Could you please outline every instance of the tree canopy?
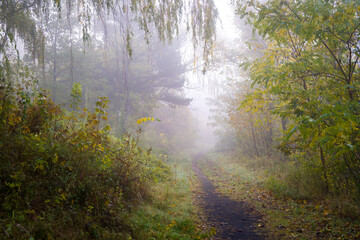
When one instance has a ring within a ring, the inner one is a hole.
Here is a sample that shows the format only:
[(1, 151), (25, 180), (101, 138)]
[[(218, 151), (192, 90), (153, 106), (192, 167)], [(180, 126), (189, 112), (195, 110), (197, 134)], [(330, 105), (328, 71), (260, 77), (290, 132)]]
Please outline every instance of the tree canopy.
[[(300, 154), (297, 159), (305, 164), (323, 172), (323, 181), (327, 189), (331, 192), (340, 192), (347, 188), (360, 194), (360, 162), (359, 127), (360, 123), (359, 112), (360, 108), (359, 101), (360, 73), (359, 68), (360, 48), (359, 44), (360, 30), (360, 6), (358, 1), (337, 0), (311, 1), (304, 0), (298, 1), (279, 1), (275, 0), (266, 2), (256, 1), (238, 1), (238, 12), (243, 16), (247, 16), (248, 21), (261, 36), (266, 39), (268, 46), (263, 52), (263, 56), (254, 61), (250, 66), (250, 76), (253, 87), (262, 89), (263, 94), (270, 96), (272, 108), (271, 112), (281, 118), (290, 120), (290, 127), (286, 128), (279, 148), (288, 153), (296, 153)], [(260, 96), (259, 91), (248, 96), (248, 102), (270, 99)], [(255, 105), (256, 109), (265, 105)]]

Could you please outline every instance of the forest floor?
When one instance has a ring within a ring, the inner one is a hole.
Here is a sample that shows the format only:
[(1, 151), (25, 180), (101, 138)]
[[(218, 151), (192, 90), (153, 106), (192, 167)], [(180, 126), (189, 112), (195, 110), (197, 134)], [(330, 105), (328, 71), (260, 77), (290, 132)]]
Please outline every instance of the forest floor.
[(213, 239), (299, 239), (308, 240), (327, 239), (345, 240), (360, 239), (360, 224), (359, 220), (342, 217), (329, 209), (326, 203), (304, 200), (296, 200), (285, 197), (279, 197), (267, 188), (268, 181), (265, 175), (248, 169), (231, 157), (223, 153), (218, 154), (210, 153), (194, 155), (192, 168), (198, 185), (194, 187), (195, 202), (198, 207), (202, 228), (209, 231), (212, 227), (217, 231)]
[(200, 185), (196, 191), (195, 195), (197, 204), (200, 208), (202, 213), (204, 214), (203, 219), (208, 228), (211, 227), (215, 230), (213, 239), (241, 239), (256, 240), (265, 239), (264, 235), (260, 233), (257, 228), (262, 226), (260, 222), (260, 216), (255, 214), (252, 207), (242, 201), (234, 201), (228, 196), (221, 194), (215, 190), (217, 189), (204, 173), (200, 165), (205, 156), (204, 154), (198, 154), (194, 156), (192, 168), (198, 180)]

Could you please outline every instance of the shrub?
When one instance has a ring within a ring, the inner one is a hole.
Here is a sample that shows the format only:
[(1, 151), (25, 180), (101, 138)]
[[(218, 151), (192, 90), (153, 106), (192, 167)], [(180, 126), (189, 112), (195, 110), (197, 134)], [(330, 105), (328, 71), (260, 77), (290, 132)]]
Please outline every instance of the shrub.
[(24, 89), (7, 87), (1, 89), (0, 116), (0, 153), (0, 217), (1, 235), (6, 239), (82, 239), (87, 238), (118, 239), (127, 238), (133, 230), (128, 221), (128, 214), (131, 209), (149, 196), (148, 183), (157, 179), (169, 178), (170, 172), (166, 165), (138, 146), (137, 138), (127, 135), (117, 138), (108, 136), (109, 127), (106, 123), (106, 110), (108, 102), (107, 98), (100, 98), (93, 113), (85, 109), (69, 112), (56, 106), (44, 92), (25, 93)]

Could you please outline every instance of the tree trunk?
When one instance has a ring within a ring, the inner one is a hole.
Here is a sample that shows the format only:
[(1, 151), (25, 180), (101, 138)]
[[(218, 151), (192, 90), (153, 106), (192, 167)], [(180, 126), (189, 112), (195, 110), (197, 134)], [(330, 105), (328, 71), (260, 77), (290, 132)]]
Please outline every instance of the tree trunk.
[(255, 135), (254, 128), (252, 121), (252, 119), (250, 119), (250, 124), (252, 136), (253, 143), (255, 152), (255, 154), (258, 158), (260, 156), (256, 141)]
[(130, 58), (128, 50), (128, 32), (130, 27), (129, 16), (128, 10), (126, 10), (126, 18), (125, 20), (126, 24), (126, 28), (124, 33), (124, 38), (123, 45), (124, 43), (123, 50), (123, 55), (124, 75), (124, 87), (126, 96), (125, 100), (125, 104), (124, 107), (125, 113), (124, 118), (125, 126), (126, 128), (128, 124), (128, 120), (130, 112), (130, 98), (129, 79), (130, 70), (129, 67), (130, 62)]
[(0, 53), (4, 54), (5, 51), (4, 50), (8, 37), (8, 36), (10, 29), (9, 30), (8, 25), (6, 28), (3, 42), (0, 44)]
[(329, 187), (327, 175), (327, 166), (323, 151), (322, 147), (319, 147), (320, 151), (320, 156), (323, 168), (324, 173), (324, 177), (326, 190), (328, 193)]
[[(119, 129), (119, 123), (120, 119), (119, 120), (119, 115), (121, 112), (121, 107), (120, 109), (121, 103), (120, 105), (121, 100), (120, 89), (121, 78), (120, 73), (121, 75), (120, 69), (120, 65), (119, 58), (120, 60), (119, 45), (118, 38), (117, 27), (115, 21), (114, 22), (115, 41), (115, 45), (116, 59), (116, 75), (114, 84), (115, 96), (115, 102), (116, 100), (115, 107), (116, 116), (115, 131), (115, 135), (123, 132), (122, 129)], [(120, 127), (124, 127), (123, 124)]]
[(74, 64), (73, 47), (72, 33), (71, 16), (71, 7), (72, 9), (71, 1), (69, 0), (67, 0), (67, 4), (68, 10), (67, 14), (68, 22), (69, 31), (70, 45), (70, 70), (69, 74), (70, 84), (70, 90), (72, 89), (74, 82), (74, 78), (73, 74)]
[(59, 17), (58, 17), (56, 22), (54, 38), (53, 49), (53, 102), (56, 102), (56, 87), (57, 69), (57, 39), (58, 31)]

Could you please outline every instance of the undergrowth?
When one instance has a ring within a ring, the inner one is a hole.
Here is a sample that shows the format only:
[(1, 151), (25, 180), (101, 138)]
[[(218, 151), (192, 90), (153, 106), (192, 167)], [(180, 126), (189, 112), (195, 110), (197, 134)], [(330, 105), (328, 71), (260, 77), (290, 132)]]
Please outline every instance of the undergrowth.
[[(286, 174), (288, 173), (284, 167), (273, 163), (273, 169), (269, 168), (255, 169), (250, 167), (249, 159), (240, 159), (232, 154), (223, 152), (210, 154), (208, 159), (202, 165), (210, 179), (218, 186), (218, 190), (224, 194), (228, 195), (235, 200), (248, 202), (257, 212), (263, 216), (264, 221), (259, 225), (259, 229), (262, 229), (275, 239), (359, 239), (360, 235), (360, 222), (356, 213), (356, 205), (352, 202), (345, 202), (350, 198), (333, 199), (315, 198), (311, 195), (296, 191), (298, 186), (289, 184)], [(298, 174), (293, 184), (297, 181), (305, 185), (305, 183), (309, 184), (308, 188), (314, 189), (320, 186), (313, 186), (310, 184), (319, 184), (313, 179), (308, 179)], [(344, 205), (342, 209), (352, 209), (348, 206), (353, 206), (353, 212), (346, 215), (340, 212), (338, 206), (331, 205), (335, 203)], [(291, 169), (287, 170), (292, 174)]]
[(174, 184), (172, 174), (169, 167), (149, 150), (145, 151), (138, 145), (138, 138), (126, 134), (118, 138), (109, 135), (110, 126), (106, 125), (108, 100), (102, 97), (97, 101), (93, 110), (78, 108), (79, 92), (73, 90), (71, 108), (67, 110), (54, 104), (46, 93), (23, 85), (12, 86), (2, 81), (0, 88), (0, 197), (0, 239), (163, 239), (167, 238), (188, 239), (201, 237), (201, 234), (197, 232), (189, 212), (190, 207), (185, 205), (187, 194), (185, 185), (180, 181)]
[(342, 217), (360, 220), (360, 204), (357, 195), (351, 190), (338, 189), (329, 191), (329, 187), (336, 188), (335, 186), (330, 184), (330, 179), (328, 185), (325, 184), (323, 172), (319, 172), (313, 165), (313, 162), (309, 160), (307, 164), (297, 162), (299, 161), (292, 159), (300, 156), (293, 156), (290, 158), (285, 158), (280, 155), (274, 155), (269, 157), (253, 158), (248, 157), (239, 153), (227, 153), (228, 157), (234, 159), (233, 163), (253, 172), (265, 180), (263, 185), (273, 193), (277, 198), (290, 198), (294, 200), (302, 201), (302, 200), (319, 202), (326, 205), (333, 212)]

